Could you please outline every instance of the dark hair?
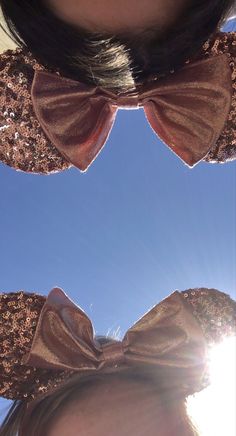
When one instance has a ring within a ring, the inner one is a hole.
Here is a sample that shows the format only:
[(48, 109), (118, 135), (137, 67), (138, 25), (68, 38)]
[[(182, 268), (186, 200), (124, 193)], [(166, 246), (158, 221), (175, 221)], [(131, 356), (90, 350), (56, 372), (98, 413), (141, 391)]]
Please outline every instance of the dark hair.
[(136, 36), (126, 35), (93, 34), (62, 21), (44, 4), (44, 0), (0, 0), (0, 5), (12, 39), (20, 46), (26, 47), (41, 64), (48, 68), (57, 70), (66, 77), (90, 84), (94, 84), (122, 92), (132, 88), (139, 82), (143, 81), (151, 74), (167, 74), (170, 70), (180, 68), (185, 61), (195, 55), (214, 32), (221, 27), (235, 4), (235, 0), (188, 0), (183, 12), (171, 29), (162, 34), (155, 28), (148, 29)]
[[(87, 388), (97, 383), (101, 383), (105, 380), (120, 379), (127, 380), (127, 382), (134, 380), (135, 382), (150, 383), (156, 387), (157, 394), (160, 395), (162, 405), (165, 409), (171, 422), (175, 422), (177, 426), (175, 436), (197, 436), (199, 434), (188, 415), (186, 399), (181, 395), (172, 391), (167, 391), (162, 385), (162, 378), (155, 375), (146, 374), (145, 369), (139, 368), (135, 369), (131, 368), (122, 368), (110, 373), (106, 371), (97, 373), (88, 373), (84, 375), (79, 374), (75, 374), (53, 393), (39, 401), (27, 416), (27, 423), (23, 422), (27, 429), (27, 436), (44, 436), (57, 417), (61, 415), (70, 405), (75, 403)], [(27, 410), (27, 400), (15, 400), (10, 407), (8, 412), (0, 428), (0, 436), (17, 436), (25, 417)], [(102, 344), (106, 343), (117, 342), (114, 339), (100, 336), (96, 339)]]

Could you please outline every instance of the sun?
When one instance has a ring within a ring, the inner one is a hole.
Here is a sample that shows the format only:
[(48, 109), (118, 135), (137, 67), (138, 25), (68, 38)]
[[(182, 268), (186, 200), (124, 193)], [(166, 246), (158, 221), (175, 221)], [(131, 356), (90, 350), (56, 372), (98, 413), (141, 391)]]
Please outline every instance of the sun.
[(212, 347), (210, 354), (210, 369), (211, 385), (203, 391), (188, 399), (188, 411), (198, 429), (201, 436), (236, 436), (236, 337), (224, 340), (220, 345)]

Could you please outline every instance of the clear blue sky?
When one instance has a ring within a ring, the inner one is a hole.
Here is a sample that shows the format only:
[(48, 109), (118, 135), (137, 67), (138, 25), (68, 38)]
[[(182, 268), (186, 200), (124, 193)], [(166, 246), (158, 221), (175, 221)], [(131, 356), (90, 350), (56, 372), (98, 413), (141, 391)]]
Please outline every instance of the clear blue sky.
[[(0, 182), (1, 186), (0, 213), (1, 236), (0, 245), (0, 292), (7, 292), (21, 290), (34, 291), (47, 295), (52, 287), (59, 286), (78, 304), (84, 309), (91, 318), (98, 334), (106, 334), (120, 329), (121, 337), (131, 324), (153, 305), (176, 289), (182, 290), (192, 287), (215, 287), (236, 297), (236, 162), (220, 165), (202, 163), (190, 170), (158, 140), (146, 122), (143, 111), (119, 111), (113, 131), (105, 148), (85, 175), (74, 169), (55, 175), (47, 176), (27, 175), (0, 164)], [(0, 400), (0, 410), (10, 403)]]

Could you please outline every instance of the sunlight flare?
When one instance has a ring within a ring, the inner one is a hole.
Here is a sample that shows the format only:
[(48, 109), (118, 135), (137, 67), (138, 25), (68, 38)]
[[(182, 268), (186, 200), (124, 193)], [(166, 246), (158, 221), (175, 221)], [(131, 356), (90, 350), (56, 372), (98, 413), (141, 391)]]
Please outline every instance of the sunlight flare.
[(210, 353), (210, 369), (211, 385), (203, 391), (188, 399), (188, 411), (194, 422), (199, 430), (201, 436), (236, 436), (236, 346), (236, 337), (228, 339), (225, 339), (221, 344), (213, 347)]

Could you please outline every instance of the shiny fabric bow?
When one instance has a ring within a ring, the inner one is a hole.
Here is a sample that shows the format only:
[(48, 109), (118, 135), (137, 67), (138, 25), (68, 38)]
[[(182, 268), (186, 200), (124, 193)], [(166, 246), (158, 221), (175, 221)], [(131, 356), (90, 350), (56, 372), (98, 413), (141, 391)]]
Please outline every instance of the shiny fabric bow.
[(188, 165), (192, 167), (206, 156), (219, 137), (227, 120), (230, 108), (232, 96), (232, 88), (231, 71), (227, 54), (204, 59), (187, 64), (180, 70), (164, 78), (145, 84), (138, 90), (124, 94), (116, 94), (103, 88), (90, 86), (43, 71), (35, 71), (31, 94), (34, 110), (42, 128), (51, 142), (67, 160), (84, 172), (96, 157), (104, 145), (111, 131), (118, 109), (134, 109), (143, 108), (147, 119), (154, 131), (168, 147)]
[(178, 388), (187, 395), (199, 389), (200, 381), (206, 368), (206, 344), (202, 330), (181, 293), (176, 291), (160, 303), (154, 307), (129, 329), (122, 340), (101, 345), (95, 338), (91, 322), (85, 313), (69, 299), (61, 289), (55, 288), (50, 293), (41, 311), (30, 352), (21, 359), (24, 365), (48, 370), (48, 379), (52, 378), (52, 370), (78, 371), (84, 373), (88, 371), (98, 371), (109, 368), (117, 370), (118, 367), (139, 367), (140, 365), (149, 371), (168, 370), (168, 375), (163, 381), (163, 385), (167, 388)]

